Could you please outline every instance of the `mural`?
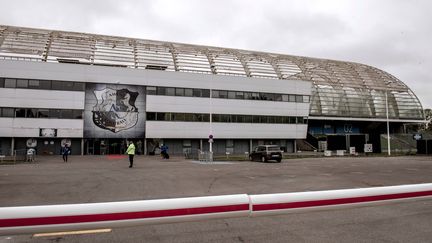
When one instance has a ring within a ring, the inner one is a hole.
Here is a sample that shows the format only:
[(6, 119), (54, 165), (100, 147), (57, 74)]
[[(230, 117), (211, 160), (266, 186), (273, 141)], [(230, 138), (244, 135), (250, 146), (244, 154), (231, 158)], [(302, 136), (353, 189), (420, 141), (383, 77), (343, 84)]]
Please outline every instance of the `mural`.
[(86, 90), (84, 118), (84, 136), (88, 138), (96, 137), (101, 138), (140, 138), (144, 137), (145, 121), (145, 96), (144, 87), (136, 86), (101, 84), (88, 84)]
[(125, 130), (129, 129), (136, 125), (138, 121), (138, 110), (135, 105), (135, 102), (139, 92), (132, 92), (127, 89), (115, 90), (110, 88), (106, 88), (102, 90), (95, 90), (94, 93), (96, 97), (98, 102), (93, 108), (93, 122), (99, 127), (110, 131), (116, 133)]

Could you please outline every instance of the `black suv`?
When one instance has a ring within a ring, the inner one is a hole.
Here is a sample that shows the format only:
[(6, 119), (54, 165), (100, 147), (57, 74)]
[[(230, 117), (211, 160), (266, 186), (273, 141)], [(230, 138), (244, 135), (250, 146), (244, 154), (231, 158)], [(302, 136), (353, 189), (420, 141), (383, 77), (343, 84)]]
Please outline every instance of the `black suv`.
[(277, 145), (259, 145), (253, 150), (249, 156), (250, 161), (258, 160), (263, 162), (267, 162), (269, 160), (274, 160), (278, 162), (281, 162), (282, 158), (282, 152), (279, 146)]

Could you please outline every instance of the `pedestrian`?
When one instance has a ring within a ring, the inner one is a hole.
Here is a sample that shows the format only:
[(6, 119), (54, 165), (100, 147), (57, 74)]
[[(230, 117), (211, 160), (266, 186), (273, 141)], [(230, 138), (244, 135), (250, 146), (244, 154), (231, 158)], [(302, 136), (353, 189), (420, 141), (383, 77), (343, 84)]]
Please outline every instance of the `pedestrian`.
[(135, 146), (133, 142), (134, 141), (129, 141), (129, 145), (126, 152), (129, 156), (129, 160), (130, 164), (129, 168), (132, 168), (133, 166), (133, 160), (135, 153)]
[(161, 150), (161, 155), (163, 159), (169, 159), (168, 148), (169, 147), (163, 144), (162, 145), (160, 148)]
[(62, 153), (63, 161), (66, 162), (68, 161), (68, 155), (69, 155), (71, 150), (70, 149), (68, 144), (65, 144), (64, 148), (63, 146), (62, 148), (61, 155)]

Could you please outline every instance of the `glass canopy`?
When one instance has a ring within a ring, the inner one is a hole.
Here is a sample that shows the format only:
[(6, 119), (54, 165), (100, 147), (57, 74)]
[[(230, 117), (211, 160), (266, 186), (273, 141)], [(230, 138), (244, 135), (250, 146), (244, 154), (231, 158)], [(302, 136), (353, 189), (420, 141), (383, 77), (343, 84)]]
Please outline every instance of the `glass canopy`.
[(420, 102), (413, 92), (402, 82), (388, 73), (373, 67), (362, 64), (330, 60), (260, 52), (156, 41), (90, 34), (16, 27), (0, 25), (0, 59), (14, 59), (21, 60), (110, 66), (141, 69), (148, 69), (166, 71), (205, 73), (217, 75), (231, 75), (258, 78), (274, 79), (311, 81), (313, 86), (310, 111), (311, 116), (351, 117), (364, 118), (386, 118), (386, 93), (388, 98), (389, 117), (393, 119), (424, 119), (423, 110)]

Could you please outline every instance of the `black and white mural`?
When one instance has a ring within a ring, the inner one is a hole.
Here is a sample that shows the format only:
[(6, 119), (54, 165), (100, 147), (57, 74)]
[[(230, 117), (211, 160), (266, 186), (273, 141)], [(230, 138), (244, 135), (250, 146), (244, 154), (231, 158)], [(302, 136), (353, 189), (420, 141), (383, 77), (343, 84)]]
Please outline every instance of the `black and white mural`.
[(84, 136), (88, 138), (143, 138), (145, 127), (145, 91), (144, 87), (136, 86), (109, 84), (88, 84), (86, 90), (85, 101), (84, 124)]

